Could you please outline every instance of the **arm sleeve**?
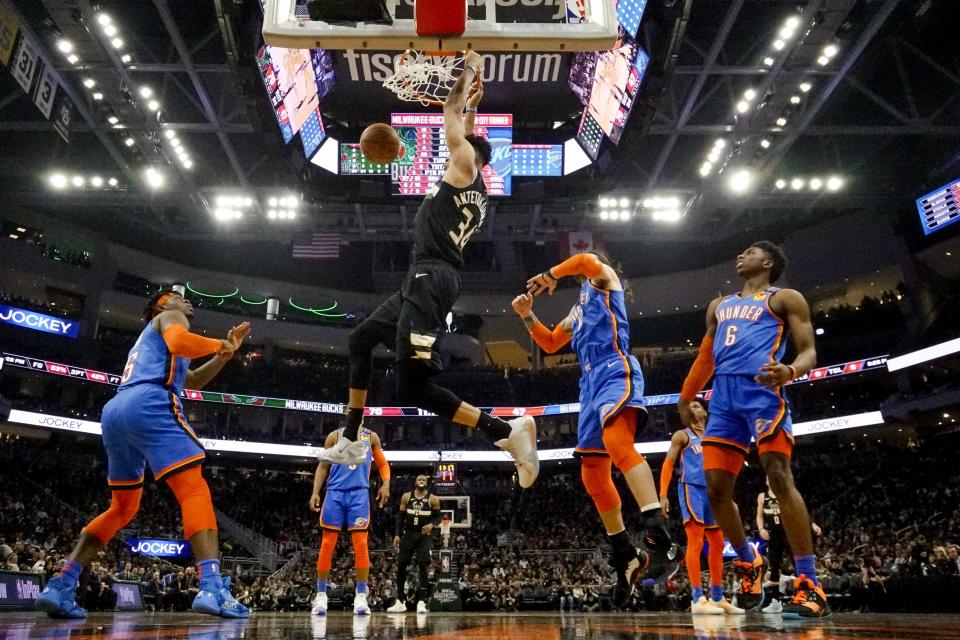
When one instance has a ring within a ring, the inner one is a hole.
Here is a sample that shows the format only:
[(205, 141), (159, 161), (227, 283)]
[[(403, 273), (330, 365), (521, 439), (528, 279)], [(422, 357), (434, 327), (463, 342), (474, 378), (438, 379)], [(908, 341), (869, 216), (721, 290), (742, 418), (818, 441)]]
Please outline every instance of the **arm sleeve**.
[(219, 352), (221, 348), (221, 341), (189, 332), (184, 324), (175, 324), (164, 331), (162, 335), (167, 347), (173, 355), (193, 359), (213, 354)]
[(595, 255), (590, 253), (580, 253), (569, 258), (560, 264), (550, 269), (548, 273), (557, 279), (568, 276), (585, 276), (589, 278), (595, 278), (600, 276), (603, 272), (603, 265)]
[(431, 514), (430, 521), (435, 527), (439, 527), (443, 519), (441, 511), (439, 507), (435, 508), (431, 508)]
[(532, 337), (539, 347), (548, 353), (554, 353), (568, 343), (573, 337), (562, 328), (562, 323), (557, 325), (552, 331), (538, 321), (530, 331)]
[(681, 400), (689, 402), (695, 399), (697, 395), (712, 376), (714, 371), (714, 360), (713, 356), (714, 336), (705, 336), (701, 343), (697, 357), (683, 384), (680, 396)]
[(395, 524), (395, 536), (401, 536), (403, 531), (403, 524), (405, 512), (403, 509), (398, 508)]
[(673, 476), (675, 466), (675, 462), (670, 459), (665, 459), (660, 474), (660, 483), (659, 496), (664, 497), (668, 496), (669, 489)]
[(388, 462), (381, 448), (374, 448), (372, 452), (372, 457), (382, 481), (385, 483), (389, 482), (391, 475), (391, 470)]

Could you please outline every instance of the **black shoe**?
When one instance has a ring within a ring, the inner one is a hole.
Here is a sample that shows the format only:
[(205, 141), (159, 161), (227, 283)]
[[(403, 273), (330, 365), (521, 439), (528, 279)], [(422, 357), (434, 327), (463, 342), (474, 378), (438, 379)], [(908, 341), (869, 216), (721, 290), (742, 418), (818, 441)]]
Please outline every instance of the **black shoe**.
[(666, 582), (676, 574), (679, 568), (678, 556), (679, 548), (676, 543), (668, 543), (667, 545), (655, 544), (654, 545), (648, 536), (644, 541), (644, 552), (648, 555), (648, 560), (643, 577), (644, 584)]
[(648, 560), (646, 552), (640, 552), (631, 546), (627, 549), (619, 550), (615, 548), (611, 558), (611, 566), (615, 569), (616, 579), (616, 584), (611, 594), (611, 604), (614, 608), (619, 609), (627, 605), (634, 592), (635, 585), (645, 569)]

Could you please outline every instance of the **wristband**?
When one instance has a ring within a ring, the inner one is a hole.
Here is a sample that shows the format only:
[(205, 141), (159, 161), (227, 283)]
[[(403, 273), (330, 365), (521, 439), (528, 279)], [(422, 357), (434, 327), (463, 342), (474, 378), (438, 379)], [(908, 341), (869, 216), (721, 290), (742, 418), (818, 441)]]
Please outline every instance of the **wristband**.
[(558, 278), (557, 278), (552, 274), (551, 270), (552, 268), (546, 271), (541, 275), (543, 275), (551, 280), (555, 283), (558, 282)]
[(791, 376), (789, 380), (790, 381), (791, 381), (795, 380), (798, 376), (797, 372), (795, 367), (791, 365), (785, 365), (790, 369), (791, 373)]
[(472, 72), (473, 71), (475, 79), (479, 74), (477, 68), (471, 65), (465, 65), (465, 70), (469, 68)]
[(477, 108), (466, 108), (465, 111), (467, 113), (472, 113), (476, 114), (477, 112)]

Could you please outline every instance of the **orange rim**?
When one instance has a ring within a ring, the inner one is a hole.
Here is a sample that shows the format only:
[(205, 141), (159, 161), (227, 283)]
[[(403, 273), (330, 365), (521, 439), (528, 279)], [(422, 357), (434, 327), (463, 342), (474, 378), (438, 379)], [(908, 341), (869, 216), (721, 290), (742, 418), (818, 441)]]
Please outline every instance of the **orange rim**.
[[(413, 94), (419, 101), (435, 106), (444, 106), (444, 102), (433, 97), (421, 93), (415, 90), (412, 90), (408, 80), (404, 79), (404, 84), (407, 89), (411, 89)], [(433, 56), (442, 56), (447, 57), (466, 54), (466, 51), (424, 51), (422, 55)], [(405, 50), (398, 62), (398, 66), (405, 64), (413, 50)], [(482, 85), (482, 80), (478, 74), (474, 82), (474, 86), (478, 88)]]

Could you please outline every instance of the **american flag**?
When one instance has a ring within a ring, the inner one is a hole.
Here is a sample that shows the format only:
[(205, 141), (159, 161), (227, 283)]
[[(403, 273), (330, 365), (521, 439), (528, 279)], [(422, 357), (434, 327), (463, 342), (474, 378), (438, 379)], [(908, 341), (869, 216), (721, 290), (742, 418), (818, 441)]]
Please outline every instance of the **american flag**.
[(340, 257), (340, 235), (336, 233), (311, 233), (294, 241), (292, 248), (292, 257), (304, 259), (335, 259)]

